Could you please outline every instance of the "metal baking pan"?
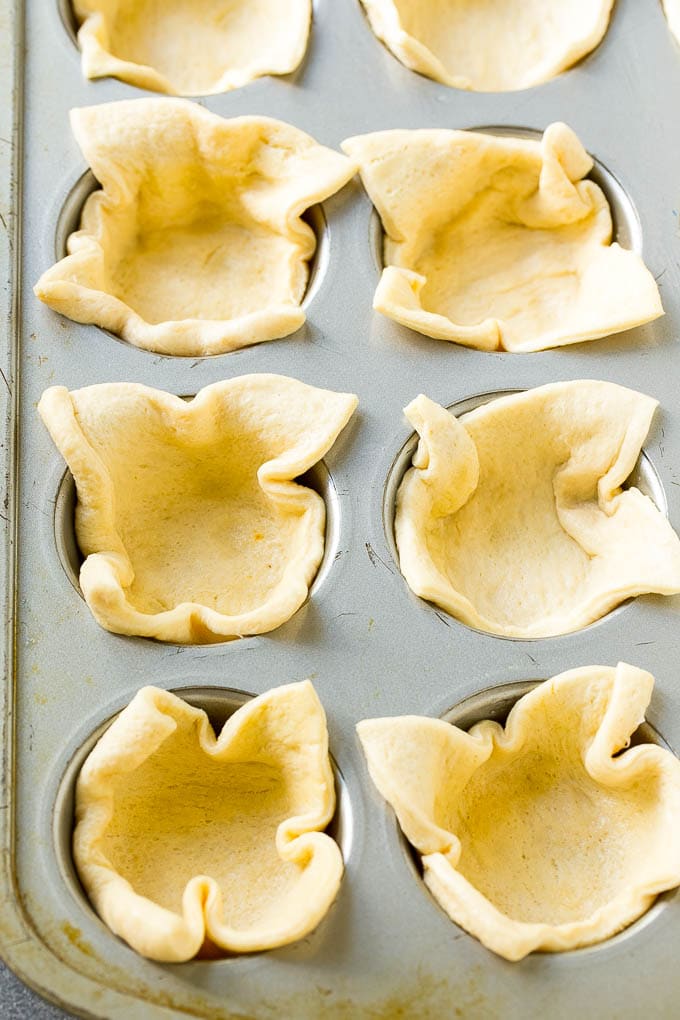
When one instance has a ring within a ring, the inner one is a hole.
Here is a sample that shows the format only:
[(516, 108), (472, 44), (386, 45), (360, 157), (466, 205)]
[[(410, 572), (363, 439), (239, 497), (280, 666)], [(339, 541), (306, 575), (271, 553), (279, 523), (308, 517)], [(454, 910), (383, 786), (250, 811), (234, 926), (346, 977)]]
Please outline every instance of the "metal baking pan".
[[(0, 65), (1, 275), (12, 283), (0, 296), (5, 342), (2, 348), (3, 456), (7, 481), (3, 600), (5, 681), (2, 687), (2, 951), (9, 966), (38, 991), (78, 1015), (101, 1017), (377, 1018), (675, 1016), (679, 995), (680, 896), (669, 893), (628, 930), (596, 947), (559, 954), (536, 954), (510, 965), (452, 924), (425, 890), (389, 810), (369, 781), (353, 727), (360, 718), (407, 713), (442, 715), (472, 696), (463, 718), (507, 709), (508, 689), (485, 694), (494, 687), (544, 679), (571, 667), (626, 660), (652, 671), (658, 680), (648, 720), (669, 745), (680, 752), (679, 598), (639, 598), (578, 633), (546, 640), (512, 642), (474, 631), (410, 594), (393, 558), (390, 505), (409, 432), (401, 410), (419, 391), (448, 406), (482, 395), (574, 378), (598, 378), (634, 387), (659, 399), (661, 406), (641, 469), (676, 529), (680, 528), (680, 246), (677, 208), (680, 166), (680, 56), (656, 0), (619, 0), (603, 44), (578, 66), (547, 84), (520, 93), (480, 94), (452, 90), (406, 70), (373, 36), (358, 0), (318, 0), (308, 53), (298, 73), (199, 101), (223, 117), (256, 112), (288, 120), (333, 148), (351, 134), (394, 127), (510, 128), (540, 131), (554, 120), (566, 120), (597, 160), (599, 177), (614, 204), (620, 239), (641, 249), (661, 288), (667, 315), (655, 323), (612, 338), (531, 355), (477, 352), (413, 333), (370, 311), (380, 268), (380, 234), (370, 203), (355, 179), (312, 220), (325, 240), (304, 327), (290, 338), (207, 359), (172, 358), (137, 350), (98, 329), (63, 319), (36, 301), (30, 287), (54, 258), (74, 189), (87, 170), (67, 127), (69, 108), (146, 94), (113, 79), (90, 83), (81, 76), (79, 55), (57, 0), (0, 0), (0, 21), (10, 56)], [(211, 646), (173, 646), (109, 634), (96, 625), (73, 582), (72, 493), (61, 461), (34, 410), (43, 388), (56, 382), (74, 388), (104, 381), (136, 381), (185, 395), (219, 379), (256, 371), (280, 372), (319, 386), (358, 393), (360, 410), (315, 477), (328, 502), (332, 554), (310, 600), (284, 627), (264, 636)], [(338, 825), (347, 862), (339, 898), (317, 930), (297, 944), (263, 954), (164, 966), (141, 958), (104, 928), (81, 892), (68, 857), (74, 768), (95, 732), (149, 682), (228, 711), (240, 695), (311, 677), (326, 709), (340, 790)]]

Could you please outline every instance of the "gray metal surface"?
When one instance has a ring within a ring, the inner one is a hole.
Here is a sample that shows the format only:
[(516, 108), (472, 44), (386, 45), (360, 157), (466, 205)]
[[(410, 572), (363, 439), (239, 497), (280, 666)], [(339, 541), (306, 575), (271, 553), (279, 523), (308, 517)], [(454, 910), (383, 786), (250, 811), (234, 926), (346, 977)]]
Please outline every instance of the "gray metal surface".
[[(670, 520), (680, 530), (680, 248), (677, 207), (680, 184), (680, 57), (656, 0), (618, 0), (606, 39), (594, 54), (555, 81), (522, 93), (485, 95), (452, 90), (405, 70), (374, 38), (357, 0), (318, 0), (308, 54), (299, 72), (285, 79), (267, 79), (200, 103), (220, 115), (266, 114), (292, 122), (334, 148), (349, 135), (391, 127), (509, 127), (541, 130), (553, 120), (565, 120), (620, 185), (621, 237), (638, 245), (660, 285), (667, 316), (648, 326), (606, 340), (530, 355), (479, 352), (421, 337), (370, 311), (379, 271), (371, 206), (357, 181), (324, 205), (327, 246), (305, 326), (292, 337), (211, 359), (171, 358), (139, 351), (94, 328), (61, 318), (35, 300), (30, 287), (54, 258), (59, 212), (86, 169), (67, 125), (69, 108), (145, 94), (113, 79), (90, 84), (81, 77), (79, 55), (59, 16), (58, 0), (25, 0), (25, 49), (16, 41), (24, 92), (19, 114), (26, 147), (20, 165), (22, 188), (5, 197), (22, 222), (3, 257), (19, 257), (16, 315), (7, 293), (2, 307), (9, 343), (1, 356), (10, 386), (0, 385), (1, 400), (16, 396), (17, 468), (9, 508), (17, 517), (17, 552), (5, 561), (6, 608), (17, 628), (8, 632), (4, 715), (5, 790), (0, 812), (3, 877), (1, 930), (4, 956), (25, 979), (78, 1014), (129, 1019), (168, 1016), (287, 1018), (610, 1017), (672, 1017), (679, 1011), (680, 896), (667, 896), (630, 929), (599, 947), (562, 954), (535, 954), (515, 965), (494, 956), (448, 920), (418, 878), (391, 814), (368, 779), (353, 725), (363, 717), (409, 713), (437, 715), (490, 686), (548, 677), (573, 666), (626, 660), (651, 670), (658, 679), (649, 720), (674, 749), (680, 750), (680, 676), (678, 670), (680, 599), (640, 598), (579, 633), (543, 641), (510, 641), (475, 632), (412, 596), (397, 569), (383, 521), (383, 493), (391, 466), (410, 435), (401, 410), (419, 391), (448, 406), (472, 395), (582, 377), (616, 381), (656, 396), (662, 407), (645, 449), (665, 494)], [(277, 372), (360, 395), (360, 410), (326, 461), (338, 498), (333, 517), (338, 554), (307, 605), (286, 625), (265, 636), (209, 647), (168, 646), (107, 633), (97, 626), (59, 559), (53, 518), (64, 467), (34, 411), (43, 388), (130, 379), (185, 395), (219, 379), (256, 371)], [(331, 748), (347, 788), (341, 822), (351, 841), (340, 897), (316, 932), (295, 945), (264, 954), (171, 966), (144, 961), (103, 927), (60, 863), (58, 845), (69, 822), (66, 809), (54, 816), (61, 779), (80, 746), (146, 682), (167, 688), (222, 686), (257, 693), (304, 676), (312, 679), (328, 714)]]

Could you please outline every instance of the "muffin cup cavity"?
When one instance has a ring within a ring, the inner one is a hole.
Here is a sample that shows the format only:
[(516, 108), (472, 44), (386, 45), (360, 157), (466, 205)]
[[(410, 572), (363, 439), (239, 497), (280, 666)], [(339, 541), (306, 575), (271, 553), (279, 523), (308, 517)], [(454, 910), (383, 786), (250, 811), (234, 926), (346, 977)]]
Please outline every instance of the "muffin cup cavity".
[[(58, 262), (68, 255), (68, 238), (80, 229), (83, 207), (89, 196), (100, 189), (99, 183), (91, 170), (86, 170), (71, 187), (63, 202), (57, 218), (53, 246), (54, 259)], [(316, 241), (315, 250), (308, 262), (308, 277), (305, 291), (300, 307), (306, 312), (322, 287), (330, 259), (330, 244), (329, 229), (323, 203), (319, 203), (310, 207), (300, 217), (313, 231)], [(94, 327), (119, 342), (131, 346), (126, 340), (109, 330), (99, 326)], [(185, 357), (197, 360), (193, 355), (159, 355), (165, 357)], [(156, 359), (159, 353), (142, 349), (142, 353), (148, 353)], [(200, 357), (220, 357), (220, 353), (197, 356)], [(382, 240), (376, 242), (381, 249)], [(378, 219), (377, 230), (381, 229)]]
[[(438, 718), (465, 731), (485, 720), (490, 720), (504, 727), (508, 716), (515, 703), (545, 681), (543, 678), (505, 683), (483, 689), (466, 697), (439, 714)], [(605, 952), (620, 941), (633, 937), (655, 921), (677, 895), (677, 889), (671, 889), (658, 895), (651, 907), (638, 919), (618, 933), (596, 944), (569, 950), (580, 954)], [(440, 907), (425, 885), (422, 857), (405, 836), (395, 816), (394, 825), (397, 840), (409, 871), (419, 882), (428, 899)], [(631, 737), (628, 747), (634, 747), (644, 744), (652, 744), (674, 753), (665, 739), (646, 719), (640, 724)], [(623, 754), (627, 748), (623, 748), (618, 754)]]
[(64, 29), (69, 38), (75, 47), (77, 47), (77, 37), (79, 26), (72, 4), (69, 0), (57, 0), (58, 13)]
[[(58, 558), (69, 581), (78, 594), (83, 598), (79, 577), (84, 558), (78, 544), (75, 528), (75, 515), (77, 503), (77, 491), (73, 476), (67, 468), (60, 479), (54, 499), (54, 540)], [(308, 599), (317, 593), (330, 573), (339, 547), (341, 523), (340, 498), (333, 478), (325, 462), (322, 460), (297, 480), (303, 485), (318, 493), (324, 501), (326, 510), (324, 554), (315, 577), (310, 586)]]
[[(52, 812), (52, 834), (57, 865), (63, 881), (71, 895), (100, 930), (109, 931), (94, 910), (80, 881), (73, 858), (72, 841), (75, 819), (75, 788), (81, 768), (99, 740), (120, 713), (116, 712), (99, 725), (80, 746), (68, 763), (58, 786)], [(220, 732), (226, 721), (240, 708), (254, 698), (254, 694), (237, 689), (212, 686), (171, 687), (171, 692), (191, 706), (205, 711), (216, 734)], [(353, 828), (352, 806), (344, 778), (332, 755), (329, 755), (335, 782), (336, 808), (332, 819), (325, 831), (339, 846), (346, 866), (351, 853)], [(195, 959), (211, 963), (235, 960), (240, 954), (230, 954), (219, 951), (202, 953)]]
[[(388, 548), (397, 567), (400, 561), (395, 536), (395, 518), (397, 493), (405, 474), (412, 465), (412, 459), (418, 445), (418, 435), (414, 431), (402, 446), (392, 462), (384, 484), (382, 506), (383, 528)], [(651, 500), (659, 511), (668, 519), (668, 504), (663, 484), (649, 453), (643, 448), (632, 472), (624, 484), (623, 489), (636, 488)], [(506, 637), (477, 629), (448, 614), (448, 618), (458, 624), (485, 636), (515, 641), (550, 640), (557, 638), (574, 636), (596, 626), (624, 611), (635, 601), (629, 598), (592, 623), (569, 634), (538, 639), (528, 638)], [(524, 391), (516, 389), (504, 389), (473, 395), (445, 406), (457, 418), (494, 400)], [(445, 613), (444, 609), (426, 601), (432, 612)]]

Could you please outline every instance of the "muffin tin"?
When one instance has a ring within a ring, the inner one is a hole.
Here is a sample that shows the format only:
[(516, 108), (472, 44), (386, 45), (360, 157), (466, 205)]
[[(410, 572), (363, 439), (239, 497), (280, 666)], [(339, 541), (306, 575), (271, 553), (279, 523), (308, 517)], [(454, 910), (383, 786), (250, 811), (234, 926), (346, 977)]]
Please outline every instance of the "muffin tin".
[[(677, 207), (680, 184), (680, 129), (673, 100), (680, 92), (680, 56), (657, 0), (618, 0), (604, 43), (584, 61), (548, 84), (519, 93), (483, 94), (453, 90), (407, 70), (375, 40), (358, 0), (317, 0), (308, 53), (297, 73), (199, 101), (220, 115), (263, 114), (286, 120), (336, 149), (346, 136), (388, 128), (437, 127), (540, 131), (555, 119), (566, 121), (598, 161), (597, 177), (613, 205), (619, 239), (642, 252), (661, 289), (667, 316), (628, 333), (559, 350), (523, 355), (468, 350), (410, 332), (370, 310), (380, 264), (380, 225), (357, 179), (312, 214), (323, 243), (306, 303), (307, 323), (289, 338), (210, 358), (165, 357), (135, 349), (99, 329), (62, 319), (34, 299), (31, 286), (53, 259), (76, 215), (74, 192), (86, 171), (66, 121), (69, 108), (147, 94), (115, 80), (87, 83), (59, 0), (2, 0), (0, 24), (8, 24), (14, 50), (0, 68), (0, 142), (0, 185), (8, 232), (0, 231), (0, 265), (9, 266), (12, 289), (0, 292), (7, 342), (2, 351), (8, 526), (4, 562), (5, 681), (2, 687), (2, 953), (26, 982), (74, 1013), (96, 1017), (333, 1018), (591, 1016), (673, 1016), (680, 988), (675, 960), (680, 932), (680, 895), (666, 894), (636, 924), (599, 946), (562, 954), (535, 954), (511, 966), (449, 922), (420, 881), (392, 814), (370, 783), (353, 725), (361, 718), (412, 713), (468, 720), (504, 714), (523, 686), (577, 666), (629, 660), (657, 677), (648, 723), (672, 749), (680, 753), (680, 679), (676, 664), (680, 598), (640, 597), (576, 634), (536, 641), (507, 640), (474, 631), (410, 594), (395, 562), (391, 525), (393, 495), (411, 435), (401, 409), (420, 392), (460, 411), (471, 398), (578, 377), (610, 380), (652, 395), (662, 403), (639, 466), (654, 498), (680, 528), (680, 419), (676, 377), (680, 370), (680, 249)], [(34, 406), (47, 385), (83, 386), (104, 381), (135, 381), (186, 396), (219, 379), (257, 371), (276, 372), (322, 387), (358, 393), (360, 408), (316, 474), (329, 503), (329, 551), (309, 601), (286, 625), (267, 635), (209, 646), (179, 646), (111, 635), (97, 626), (78, 592), (72, 529), (73, 490)], [(149, 682), (226, 713), (244, 695), (310, 677), (325, 708), (341, 796), (335, 825), (340, 825), (347, 869), (338, 899), (314, 934), (293, 945), (261, 954), (162, 966), (140, 958), (103, 926), (81, 891), (69, 858), (73, 774), (94, 734)]]

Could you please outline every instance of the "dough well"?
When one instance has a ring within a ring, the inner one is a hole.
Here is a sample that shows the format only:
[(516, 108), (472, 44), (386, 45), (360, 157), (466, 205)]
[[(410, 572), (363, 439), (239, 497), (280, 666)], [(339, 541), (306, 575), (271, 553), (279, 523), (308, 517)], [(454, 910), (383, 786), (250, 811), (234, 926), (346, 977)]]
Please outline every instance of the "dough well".
[(83, 593), (97, 621), (111, 631), (180, 642), (201, 643), (268, 631), (285, 622), (304, 602), (324, 551), (325, 506), (319, 494), (295, 481), (326, 454), (356, 407), (356, 397), (314, 388), (285, 377), (264, 374), (241, 377), (206, 387), (190, 402), (137, 384), (102, 384), (73, 392), (57, 386), (44, 393), (38, 409), (74, 475), (78, 495), (76, 534), (85, 559), (80, 576)]
[(290, 125), (264, 117), (241, 117), (227, 121), (186, 100), (154, 99), (114, 103), (72, 111), (71, 122), (77, 142), (102, 187), (85, 200), (79, 230), (68, 237), (68, 255), (44, 273), (34, 289), (37, 296), (55, 310), (79, 322), (98, 324), (140, 348), (167, 354), (203, 357), (290, 335), (306, 321), (300, 304), (306, 291), (309, 261), (316, 248), (316, 236), (300, 215), (338, 190), (354, 175), (354, 164)]
[(520, 90), (547, 81), (573, 65), (599, 45), (607, 29), (614, 0), (363, 0), (373, 30), (401, 62), (410, 68), (449, 86), (483, 92)]
[(651, 398), (608, 382), (580, 381), (549, 385), (492, 401), (458, 419), (422, 395), (405, 409), (421, 440), (397, 493), (395, 532), (402, 572), (413, 592), (439, 605), (469, 625), (506, 637), (536, 638), (571, 632), (592, 623), (628, 597), (650, 592), (669, 595), (680, 592), (680, 540), (651, 500), (635, 488), (621, 489), (634, 468), (657, 405)]
[(339, 847), (321, 831), (333, 817), (335, 798), (324, 712), (309, 681), (273, 689), (235, 712), (216, 739), (204, 713), (171, 694), (152, 687), (143, 688), (102, 737), (86, 761), (77, 784), (74, 853), (79, 875), (96, 909), (109, 926), (139, 952), (156, 960), (178, 961), (193, 958), (207, 939), (225, 951), (249, 951), (283, 945), (310, 932), (326, 913), (339, 888), (343, 866)]
[(620, 753), (642, 720), (655, 682), (648, 673), (621, 663), (616, 669), (598, 666), (572, 670), (542, 684), (515, 704), (504, 727), (484, 720), (466, 733), (440, 720), (412, 716), (362, 721), (357, 727), (374, 784), (396, 812), (405, 835), (422, 856), (425, 883), (450, 917), (493, 951), (510, 960), (518, 960), (534, 950), (564, 950), (599, 942), (618, 932), (646, 911), (660, 892), (680, 884), (680, 763), (670, 751), (645, 743)]
[(131, 84), (154, 91), (180, 95), (206, 95), (225, 92), (266, 74), (288, 74), (296, 69), (305, 54), (311, 22), (311, 0), (74, 0), (73, 5), (79, 25), (78, 42), (82, 52), (83, 73), (89, 78), (113, 76)]
[(541, 141), (473, 132), (434, 129), (386, 131), (348, 139), (342, 148), (359, 163), (364, 185), (381, 218), (385, 233), (383, 271), (374, 299), (375, 310), (425, 335), (485, 350), (529, 352), (600, 338), (657, 318), (663, 313), (657, 285), (640, 257), (612, 242), (612, 218), (605, 195), (595, 183), (585, 178), (594, 164), (574, 133), (563, 123), (549, 126)]

